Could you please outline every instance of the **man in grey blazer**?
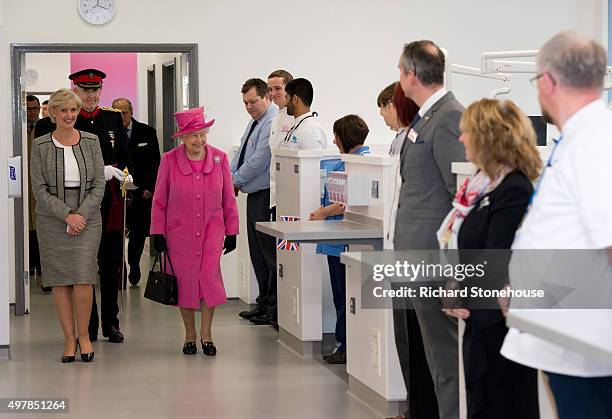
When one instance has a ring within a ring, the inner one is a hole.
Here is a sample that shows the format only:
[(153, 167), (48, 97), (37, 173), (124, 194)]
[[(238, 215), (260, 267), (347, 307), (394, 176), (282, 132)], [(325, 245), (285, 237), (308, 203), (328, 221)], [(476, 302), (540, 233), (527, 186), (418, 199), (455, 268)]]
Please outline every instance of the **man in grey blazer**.
[[(402, 182), (395, 226), (394, 246), (396, 250), (425, 249), (438, 249), (436, 233), (443, 219), (450, 210), (456, 190), (456, 178), (451, 171), (451, 162), (465, 161), (465, 150), (459, 140), (459, 123), (464, 107), (443, 87), (445, 63), (444, 54), (437, 45), (430, 41), (418, 41), (405, 45), (399, 61), (400, 83), (405, 95), (416, 103), (420, 108), (401, 150), (400, 158)], [(409, 417), (435, 417), (435, 399), (440, 419), (457, 419), (459, 414), (458, 347), (456, 320), (445, 315), (440, 309), (440, 302), (436, 299), (413, 299), (407, 303), (413, 305), (414, 311), (399, 307), (394, 310), (396, 343), (409, 398)], [(432, 384), (426, 370), (419, 375), (419, 364), (415, 358), (424, 349), (435, 395), (425, 394)], [(409, 364), (413, 371), (407, 372)], [(422, 336), (422, 347), (419, 341)]]

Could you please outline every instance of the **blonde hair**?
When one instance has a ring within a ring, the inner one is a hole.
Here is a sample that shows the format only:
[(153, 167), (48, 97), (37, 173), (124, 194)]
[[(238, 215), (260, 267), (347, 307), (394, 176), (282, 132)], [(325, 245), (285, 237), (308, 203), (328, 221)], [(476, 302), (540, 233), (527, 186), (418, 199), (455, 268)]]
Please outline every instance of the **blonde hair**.
[(514, 102), (489, 99), (483, 99), (471, 104), (463, 114), (460, 123), (461, 131), (469, 135), (473, 153), (474, 163), (478, 165), (489, 178), (493, 179), (504, 166), (520, 171), (531, 180), (536, 180), (543, 165), (536, 146), (536, 135), (530, 120), (518, 107)]
[(75, 102), (77, 109), (77, 114), (80, 110), (82, 105), (82, 101), (80, 97), (73, 91), (69, 89), (65, 88), (61, 88), (52, 94), (49, 99), (48, 104), (49, 116), (51, 119), (51, 121), (55, 123), (55, 117), (51, 115), (51, 110), (54, 109), (60, 108), (67, 105), (71, 102)]

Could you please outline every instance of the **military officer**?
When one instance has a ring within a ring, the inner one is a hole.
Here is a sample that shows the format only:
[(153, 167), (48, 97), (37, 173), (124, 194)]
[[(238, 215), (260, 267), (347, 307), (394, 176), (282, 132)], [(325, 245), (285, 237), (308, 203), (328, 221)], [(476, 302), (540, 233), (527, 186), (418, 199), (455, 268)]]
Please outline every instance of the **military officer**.
[[(112, 108), (99, 107), (103, 80), (107, 75), (96, 69), (84, 69), (71, 74), (68, 78), (73, 81), (75, 91), (82, 100), (83, 104), (75, 125), (76, 129), (94, 134), (98, 136), (105, 165), (106, 188), (101, 207), (103, 230), (98, 256), (100, 276), (100, 291), (102, 334), (114, 343), (121, 343), (125, 339), (119, 328), (118, 311), (118, 290), (121, 285), (123, 249), (123, 203), (120, 192), (121, 170), (127, 166), (131, 172), (132, 166), (127, 137), (122, 123), (121, 112)], [(99, 320), (96, 302), (94, 297), (89, 327), (90, 341), (97, 340)], [(38, 121), (35, 128), (35, 137), (50, 133), (56, 128), (48, 117)]]

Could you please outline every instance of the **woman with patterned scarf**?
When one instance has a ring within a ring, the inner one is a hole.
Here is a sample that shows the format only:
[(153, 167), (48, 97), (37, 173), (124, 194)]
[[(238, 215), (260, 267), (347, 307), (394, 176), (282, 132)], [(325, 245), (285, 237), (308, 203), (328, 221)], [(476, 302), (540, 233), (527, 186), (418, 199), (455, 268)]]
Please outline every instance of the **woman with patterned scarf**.
[[(466, 180), (455, 196), (452, 209), (443, 222), (438, 232), (438, 238), (442, 249), (510, 249), (516, 231), (527, 209), (533, 190), (532, 182), (538, 177), (542, 164), (536, 145), (536, 136), (529, 119), (513, 102), (484, 99), (470, 105), (463, 114), (460, 125), (462, 133), (460, 139), (465, 147), (467, 159), (474, 163), (477, 168), (476, 174)], [(517, 418), (530, 419), (539, 417), (537, 385), (537, 371), (503, 358), (499, 352), (507, 331), (504, 316), (501, 309), (472, 309), (468, 303), (466, 307), (444, 309), (447, 314), (464, 319), (466, 326), (463, 338), (463, 357), (469, 418)], [(471, 253), (463, 250), (460, 254), (461, 263), (465, 262), (464, 254)], [(506, 264), (499, 272), (508, 272)]]

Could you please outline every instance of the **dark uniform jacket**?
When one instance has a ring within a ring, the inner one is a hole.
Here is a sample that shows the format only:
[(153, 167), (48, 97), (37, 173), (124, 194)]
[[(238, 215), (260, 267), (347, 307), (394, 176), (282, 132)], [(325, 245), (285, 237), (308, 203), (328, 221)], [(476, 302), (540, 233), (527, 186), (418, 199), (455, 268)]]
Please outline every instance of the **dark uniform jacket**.
[(134, 184), (142, 190), (145, 189), (153, 193), (161, 158), (156, 130), (152, 127), (146, 124), (139, 122), (132, 118), (132, 127), (128, 141), (129, 150), (134, 164)]
[(134, 184), (140, 188), (132, 192), (132, 204), (128, 207), (127, 220), (128, 228), (137, 235), (139, 233), (145, 236), (149, 235), (152, 198), (144, 199), (142, 195), (145, 189), (153, 194), (154, 190), (161, 158), (156, 130), (149, 125), (139, 122), (132, 118), (132, 126), (129, 136), (128, 142), (129, 148), (134, 164)]

